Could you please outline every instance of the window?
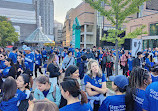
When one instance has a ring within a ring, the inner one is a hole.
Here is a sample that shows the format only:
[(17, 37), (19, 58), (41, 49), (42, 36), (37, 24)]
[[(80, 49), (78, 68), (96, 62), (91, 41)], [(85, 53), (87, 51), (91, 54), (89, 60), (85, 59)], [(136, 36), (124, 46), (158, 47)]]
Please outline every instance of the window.
[(153, 23), (155, 24), (150, 24), (150, 36), (153, 36), (158, 35), (158, 23)]

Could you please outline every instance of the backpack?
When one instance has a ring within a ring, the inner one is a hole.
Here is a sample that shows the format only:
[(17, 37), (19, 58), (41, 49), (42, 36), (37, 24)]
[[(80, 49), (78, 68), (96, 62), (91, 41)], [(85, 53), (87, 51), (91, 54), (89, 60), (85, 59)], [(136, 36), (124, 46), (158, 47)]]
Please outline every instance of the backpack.
[(112, 62), (111, 56), (109, 55), (107, 55), (107, 61), (105, 62), (109, 62), (107, 63)]

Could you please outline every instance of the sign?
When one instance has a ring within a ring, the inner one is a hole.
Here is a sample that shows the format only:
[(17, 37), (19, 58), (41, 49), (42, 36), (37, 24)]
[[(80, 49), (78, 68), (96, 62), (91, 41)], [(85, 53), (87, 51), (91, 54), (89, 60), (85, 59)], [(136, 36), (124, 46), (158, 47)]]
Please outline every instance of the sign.
[(137, 57), (137, 53), (142, 50), (142, 39), (132, 39), (132, 55), (133, 57)]

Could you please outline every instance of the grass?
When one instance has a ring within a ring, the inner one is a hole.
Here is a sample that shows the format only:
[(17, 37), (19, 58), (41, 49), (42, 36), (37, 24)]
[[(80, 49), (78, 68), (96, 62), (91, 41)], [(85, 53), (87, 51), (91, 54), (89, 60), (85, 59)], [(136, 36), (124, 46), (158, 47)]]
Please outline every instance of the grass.
[(111, 81), (107, 81), (106, 84), (107, 84), (107, 88), (110, 88), (108, 89), (113, 90), (112, 87), (112, 82)]

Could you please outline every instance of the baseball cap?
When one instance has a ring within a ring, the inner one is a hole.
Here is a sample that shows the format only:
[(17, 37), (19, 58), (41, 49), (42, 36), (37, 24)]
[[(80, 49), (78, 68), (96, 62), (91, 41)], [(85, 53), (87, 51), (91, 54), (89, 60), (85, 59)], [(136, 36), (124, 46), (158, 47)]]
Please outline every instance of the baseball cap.
[(28, 45), (23, 45), (22, 47), (24, 50), (27, 46)]
[(27, 50), (31, 51), (30, 47), (27, 47), (23, 50)]
[(126, 76), (122, 75), (118, 75), (116, 76), (110, 76), (109, 79), (115, 83), (115, 85), (122, 89), (126, 88), (124, 87), (130, 84), (129, 83), (129, 82)]

